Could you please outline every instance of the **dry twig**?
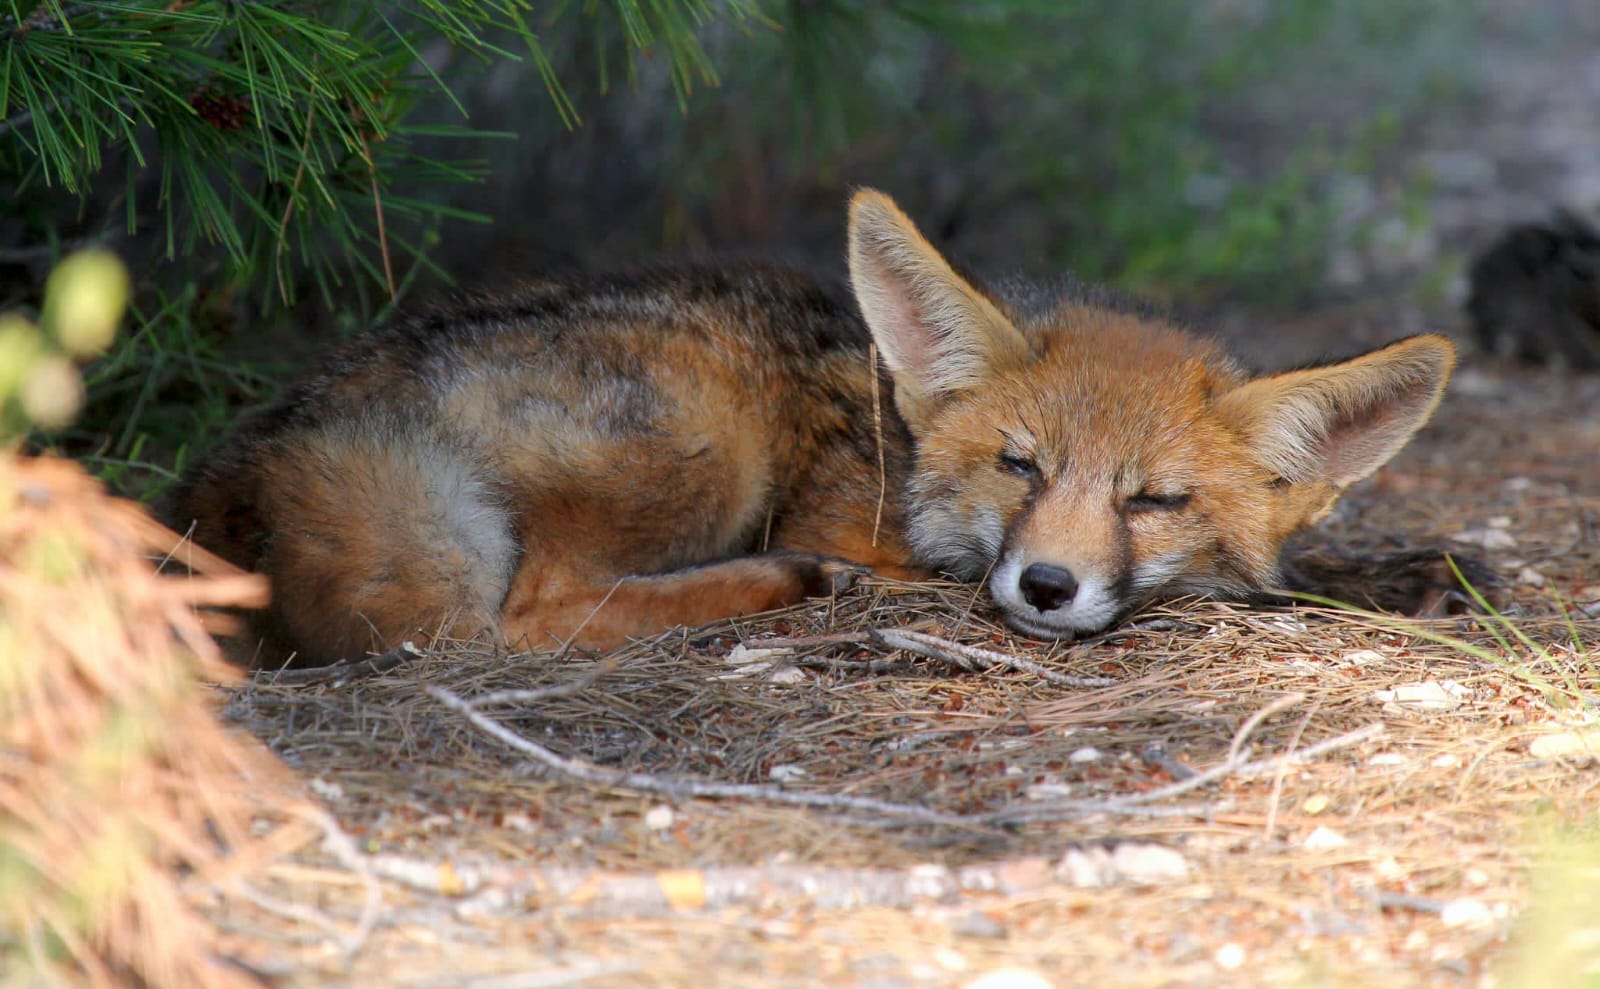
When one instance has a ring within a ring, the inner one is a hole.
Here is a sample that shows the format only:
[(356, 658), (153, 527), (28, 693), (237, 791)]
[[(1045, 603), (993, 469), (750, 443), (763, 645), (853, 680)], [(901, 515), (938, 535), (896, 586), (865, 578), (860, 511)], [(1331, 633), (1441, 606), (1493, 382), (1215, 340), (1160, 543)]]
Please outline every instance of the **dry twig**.
[(295, 685), (299, 686), (321, 683), (342, 683), (354, 680), (382, 675), (423, 657), (423, 653), (409, 640), (387, 651), (356, 662), (344, 661), (324, 666), (260, 671), (255, 675), (260, 682), (286, 686)]
[(737, 798), (847, 812), (862, 812), (901, 821), (955, 825), (965, 824), (962, 818), (921, 807), (859, 797), (787, 790), (773, 785), (724, 783), (699, 780), (671, 779), (645, 773), (609, 769), (582, 760), (562, 756), (514, 732), (476, 710), (473, 704), (444, 688), (428, 687), (428, 694), (464, 717), (479, 730), (564, 776), (587, 783), (679, 798)]

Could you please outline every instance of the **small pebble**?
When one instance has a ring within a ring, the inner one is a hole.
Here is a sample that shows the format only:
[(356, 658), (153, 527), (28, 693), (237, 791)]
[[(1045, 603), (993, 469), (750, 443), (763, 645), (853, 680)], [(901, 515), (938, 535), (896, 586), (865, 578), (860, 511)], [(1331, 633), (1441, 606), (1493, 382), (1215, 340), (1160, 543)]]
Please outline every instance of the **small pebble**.
[(981, 910), (971, 910), (955, 919), (951, 926), (952, 933), (962, 937), (989, 939), (1005, 939), (1009, 933), (1008, 928), (1002, 923)]
[(1385, 654), (1376, 650), (1366, 649), (1348, 650), (1340, 655), (1340, 660), (1343, 664), (1358, 666), (1373, 662), (1380, 662), (1387, 658)]
[(1492, 925), (1494, 921), (1494, 914), (1482, 901), (1471, 898), (1459, 898), (1450, 901), (1444, 905), (1440, 915), (1445, 926), (1451, 928), (1481, 929)]
[(1503, 528), (1492, 528), (1471, 529), (1453, 534), (1450, 538), (1454, 541), (1477, 546), (1490, 550), (1509, 549), (1518, 545), (1515, 538)]
[(1039, 972), (1029, 969), (1007, 967), (990, 971), (965, 984), (964, 989), (1054, 989), (1053, 984)]
[(1190, 872), (1188, 863), (1181, 853), (1168, 846), (1145, 842), (1124, 842), (1116, 846), (1112, 854), (1113, 867), (1125, 879), (1134, 883), (1149, 884), (1186, 880)]
[(1545, 759), (1571, 757), (1592, 757), (1600, 756), (1600, 732), (1590, 731), (1570, 731), (1541, 735), (1533, 739), (1529, 744), (1529, 753), (1536, 758)]
[(1344, 847), (1349, 844), (1349, 840), (1341, 833), (1324, 826), (1320, 826), (1315, 829), (1304, 839), (1303, 846), (1309, 850), (1326, 850)]
[(1247, 953), (1241, 945), (1230, 941), (1218, 948), (1213, 957), (1214, 962), (1221, 968), (1228, 971), (1238, 970), (1247, 960)]

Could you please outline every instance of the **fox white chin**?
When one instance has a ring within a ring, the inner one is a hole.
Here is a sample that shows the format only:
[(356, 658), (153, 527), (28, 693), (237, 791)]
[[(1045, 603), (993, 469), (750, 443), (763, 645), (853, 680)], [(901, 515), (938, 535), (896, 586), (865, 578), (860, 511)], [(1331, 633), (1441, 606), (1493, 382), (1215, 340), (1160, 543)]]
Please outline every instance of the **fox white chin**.
[(1092, 625), (1058, 625), (1041, 621), (1037, 612), (1031, 616), (1024, 612), (1005, 610), (1002, 616), (1009, 627), (1029, 637), (1040, 639), (1070, 639), (1104, 630), (1112, 625), (1124, 612), (1114, 612), (1111, 617), (1100, 623)]

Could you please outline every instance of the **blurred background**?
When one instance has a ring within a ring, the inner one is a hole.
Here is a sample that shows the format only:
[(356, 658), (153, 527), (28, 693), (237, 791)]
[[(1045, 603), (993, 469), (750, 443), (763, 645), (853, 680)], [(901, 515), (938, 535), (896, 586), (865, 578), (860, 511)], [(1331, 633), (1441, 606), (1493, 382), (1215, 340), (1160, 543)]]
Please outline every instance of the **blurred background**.
[(1589, 0), (1101, 0), (962, 3), (945, 0), (634, 0), (235, 4), (203, 0), (182, 6), (137, 2), (49, 6), (9, 19), (8, 71), (0, 85), (0, 159), (16, 194), (0, 208), (0, 308), (36, 308), (41, 281), (65, 249), (94, 244), (114, 249), (133, 271), (134, 317), (116, 344), (86, 371), (87, 411), (77, 424), (33, 439), (75, 455), (127, 493), (152, 496), (242, 415), (265, 406), (309, 356), (411, 300), (551, 269), (619, 265), (671, 255), (753, 253), (841, 272), (844, 204), (853, 185), (890, 191), (938, 244), (975, 271), (1046, 275), (1064, 269), (1150, 297), (1218, 334), (1264, 366), (1458, 322), (1467, 260), (1511, 223), (1600, 206), (1600, 6)]

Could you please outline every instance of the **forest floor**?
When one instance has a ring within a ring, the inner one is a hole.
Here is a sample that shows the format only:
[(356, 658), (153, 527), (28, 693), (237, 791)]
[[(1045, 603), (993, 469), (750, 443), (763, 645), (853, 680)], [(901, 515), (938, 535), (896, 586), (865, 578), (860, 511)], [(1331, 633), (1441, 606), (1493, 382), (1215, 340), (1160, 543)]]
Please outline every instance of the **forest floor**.
[[(274, 901), (304, 906), (293, 918), (238, 903), (222, 912), (240, 956), (298, 986), (965, 986), (998, 969), (1014, 980), (983, 985), (1548, 985), (1600, 964), (1600, 933), (1587, 889), (1562, 884), (1600, 869), (1592, 816), (1600, 660), (1600, 378), (1478, 362), (1464, 366), (1434, 422), (1385, 471), (1352, 493), (1312, 542), (1371, 550), (1431, 544), (1471, 554), (1498, 572), (1510, 596), (1500, 615), (1419, 620), (1195, 603), (1145, 613), (1123, 631), (1077, 644), (1042, 644), (1008, 634), (972, 587), (867, 582), (847, 595), (764, 620), (666, 636), (604, 656), (498, 655), (466, 645), (417, 658), (381, 675), (290, 686), (263, 675), (229, 698), (227, 716), (277, 751), (352, 840), (308, 844), (269, 875)], [(1361, 340), (1386, 318), (1360, 306), (1277, 327), (1277, 337)], [(748, 788), (700, 797), (694, 787), (723, 782)]]

